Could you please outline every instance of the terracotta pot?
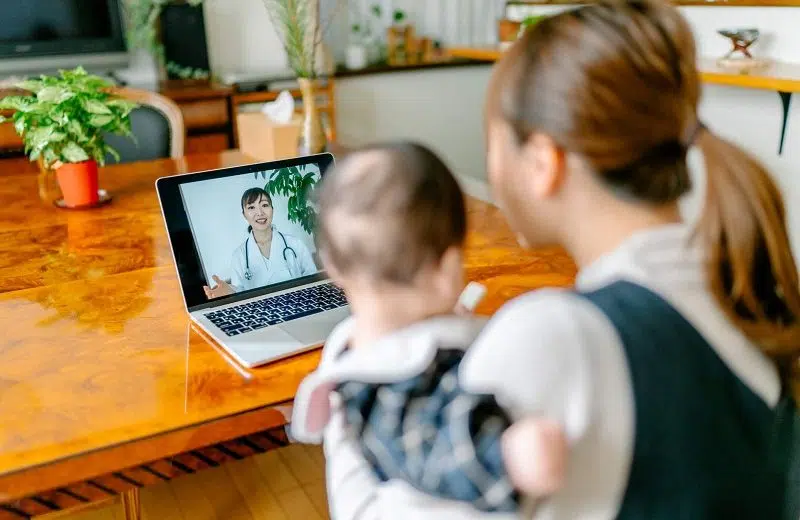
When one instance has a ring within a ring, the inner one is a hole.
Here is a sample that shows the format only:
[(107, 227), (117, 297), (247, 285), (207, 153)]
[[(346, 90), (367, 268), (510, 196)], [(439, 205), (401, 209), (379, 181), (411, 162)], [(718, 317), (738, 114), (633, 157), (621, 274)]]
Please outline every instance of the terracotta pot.
[(56, 175), (64, 200), (64, 204), (69, 207), (75, 207), (88, 206), (98, 202), (98, 168), (97, 163), (93, 160), (77, 163), (67, 163), (60, 166), (56, 171)]
[(504, 19), (498, 20), (498, 36), (499, 42), (511, 42), (517, 39), (521, 26), (521, 22)]

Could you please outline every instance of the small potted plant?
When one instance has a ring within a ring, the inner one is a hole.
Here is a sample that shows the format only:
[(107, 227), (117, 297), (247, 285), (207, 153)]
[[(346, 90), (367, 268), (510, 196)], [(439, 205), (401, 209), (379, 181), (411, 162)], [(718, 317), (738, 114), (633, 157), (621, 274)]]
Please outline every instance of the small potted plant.
[[(119, 159), (117, 152), (104, 141), (104, 134), (114, 134), (132, 137), (129, 115), (137, 104), (119, 98), (111, 93), (111, 84), (103, 78), (88, 74), (82, 67), (69, 71), (61, 71), (58, 76), (42, 76), (38, 79), (24, 81), (15, 85), (31, 95), (10, 96), (0, 100), (0, 110), (12, 110), (15, 129), (23, 139), (25, 150), (31, 161), (38, 161), (44, 170), (54, 170), (63, 195), (63, 204), (67, 207), (87, 207), (98, 203), (98, 165), (104, 165), (108, 155)], [(0, 116), (0, 122), (6, 120)]]
[(368, 50), (365, 44), (369, 35), (369, 28), (356, 23), (351, 26), (351, 40), (346, 53), (346, 67), (351, 70), (357, 70), (364, 69), (368, 64)]
[(390, 65), (402, 65), (406, 63), (408, 56), (408, 49), (410, 41), (414, 38), (413, 28), (407, 22), (407, 15), (402, 9), (396, 9), (392, 15), (393, 24), (387, 32), (388, 61)]
[(527, 30), (535, 25), (540, 21), (546, 17), (546, 15), (530, 15), (525, 18), (521, 23), (518, 33), (517, 37), (522, 37)]

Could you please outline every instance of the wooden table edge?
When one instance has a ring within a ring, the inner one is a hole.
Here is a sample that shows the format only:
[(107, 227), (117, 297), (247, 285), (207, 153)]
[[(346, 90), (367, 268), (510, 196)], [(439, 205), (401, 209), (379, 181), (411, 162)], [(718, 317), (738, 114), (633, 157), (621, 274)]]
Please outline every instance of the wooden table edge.
[(9, 502), (65, 486), (65, 482), (76, 483), (185, 453), (201, 448), (286, 425), (287, 421), (278, 407), (293, 402), (289, 400), (253, 410), (242, 412), (191, 426), (74, 455), (27, 468), (0, 476), (0, 504)]

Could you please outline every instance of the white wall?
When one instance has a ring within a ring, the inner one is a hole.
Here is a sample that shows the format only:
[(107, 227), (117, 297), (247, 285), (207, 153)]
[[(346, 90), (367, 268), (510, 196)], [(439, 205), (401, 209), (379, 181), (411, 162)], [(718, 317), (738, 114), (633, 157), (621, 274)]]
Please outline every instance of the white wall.
[(287, 60), (279, 39), (272, 25), (263, 0), (208, 0), (204, 6), (209, 53), (212, 70), (217, 74), (236, 72), (255, 72), (281, 70), (287, 67)]
[(446, 161), (458, 174), (477, 179), (484, 178), (485, 164), (482, 115), (484, 98), (491, 68), (485, 64), (466, 67), (424, 71), (412, 71), (341, 79), (337, 81), (336, 98), (338, 117), (338, 138), (344, 145), (357, 146), (374, 141), (394, 139), (411, 139), (427, 144), (444, 157)]

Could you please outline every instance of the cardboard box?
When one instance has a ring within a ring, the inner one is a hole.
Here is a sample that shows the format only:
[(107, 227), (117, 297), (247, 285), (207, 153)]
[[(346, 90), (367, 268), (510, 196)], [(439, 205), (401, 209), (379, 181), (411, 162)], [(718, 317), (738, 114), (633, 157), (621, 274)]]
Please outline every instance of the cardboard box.
[(239, 149), (243, 153), (260, 161), (270, 161), (288, 158), (297, 157), (298, 145), (301, 132), (302, 118), (296, 114), (291, 122), (286, 124), (276, 124), (263, 113), (257, 112), (255, 113), (241, 113), (237, 115), (237, 122)]

